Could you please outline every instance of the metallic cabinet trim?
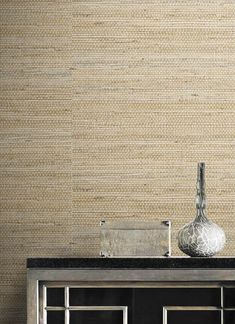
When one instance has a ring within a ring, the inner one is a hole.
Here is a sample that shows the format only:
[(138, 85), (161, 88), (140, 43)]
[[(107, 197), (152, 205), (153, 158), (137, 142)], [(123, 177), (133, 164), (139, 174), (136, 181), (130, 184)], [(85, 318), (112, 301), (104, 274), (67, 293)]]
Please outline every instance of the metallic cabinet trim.
[(69, 324), (70, 322), (69, 304), (69, 286), (65, 286), (65, 309), (66, 307), (65, 312), (65, 324)]
[[(44, 309), (51, 311), (59, 311), (57, 310), (65, 311), (65, 324), (69, 324), (69, 315), (71, 311), (122, 311), (123, 315), (123, 324), (128, 324), (128, 307), (126, 306), (71, 306), (69, 307), (47, 307)], [(47, 323), (46, 319), (45, 321), (45, 324)]]
[(64, 286), (64, 298), (65, 302), (64, 307), (62, 306), (47, 306), (47, 290), (48, 286), (44, 283), (41, 290), (41, 295), (39, 301), (40, 312), (42, 312), (42, 323), (40, 324), (47, 324), (47, 311), (64, 311), (65, 317), (65, 324), (70, 324), (70, 312), (73, 311), (122, 311), (123, 324), (128, 324), (128, 307), (126, 306), (70, 306), (69, 303), (69, 291), (70, 287), (68, 284)]
[(170, 282), (192, 282), (231, 281), (235, 281), (235, 270), (233, 269), (182, 269), (120, 269), (111, 270), (113, 269), (43, 269), (34, 269), (36, 270), (28, 269), (28, 277), (31, 282), (40, 281), (75, 281), (92, 282), (96, 281), (109, 282), (109, 281), (116, 282), (138, 281), (139, 282), (163, 282), (161, 281)]
[(33, 273), (28, 273), (27, 280), (27, 324), (39, 324), (39, 280), (35, 277)]
[[(43, 324), (46, 324), (47, 322), (47, 313), (46, 309), (47, 301), (47, 287), (44, 285), (43, 284), (42, 294), (43, 292), (42, 299), (41, 301), (41, 295), (40, 298), (40, 303), (42, 300), (42, 308), (43, 320)], [(40, 309), (41, 311), (41, 306)]]
[(126, 306), (74, 306), (69, 308), (69, 311), (77, 310), (88, 311), (122, 311), (123, 315), (123, 324), (128, 324), (128, 307)]
[(224, 288), (222, 285), (220, 291), (221, 295), (221, 299), (220, 297), (221, 303), (221, 324), (224, 324)]
[(44, 308), (49, 311), (64, 311), (67, 309), (72, 311), (76, 310), (87, 311), (102, 311), (102, 310), (106, 311), (110, 311), (114, 310), (119, 311), (124, 311), (126, 307), (127, 308), (129, 307), (125, 306), (71, 306), (67, 307), (57, 306), (48, 306)]
[(162, 282), (130, 282), (132, 281), (126, 282), (119, 281), (117, 282), (105, 282), (90, 281), (86, 282), (78, 281), (40, 281), (40, 284), (46, 285), (48, 289), (49, 288), (58, 288), (63, 287), (63, 288), (67, 285), (71, 288), (91, 288), (95, 287), (104, 288), (157, 288), (217, 288), (221, 289), (221, 284), (217, 282), (207, 282), (202, 284), (202, 282)]
[(210, 306), (164, 306), (163, 308), (167, 311), (220, 311), (221, 309), (220, 307)]
[[(62, 285), (67, 286), (76, 287), (118, 287), (174, 287), (215, 287), (220, 288), (222, 283), (225, 287), (227, 281), (235, 281), (235, 269), (145, 269), (89, 269), (72, 269), (28, 269), (27, 278), (27, 324), (44, 324), (39, 321), (39, 289), (42, 283), (47, 286), (55, 286)], [(167, 311), (166, 308), (163, 312), (166, 324), (167, 322)], [(123, 315), (124, 323), (127, 318), (127, 310), (125, 310)], [(69, 320), (69, 314), (67, 314), (65, 323), (68, 324)], [(70, 303), (66, 297), (66, 308)], [(223, 310), (223, 305), (221, 301), (221, 313)], [(223, 295), (223, 291), (221, 288), (221, 298)]]

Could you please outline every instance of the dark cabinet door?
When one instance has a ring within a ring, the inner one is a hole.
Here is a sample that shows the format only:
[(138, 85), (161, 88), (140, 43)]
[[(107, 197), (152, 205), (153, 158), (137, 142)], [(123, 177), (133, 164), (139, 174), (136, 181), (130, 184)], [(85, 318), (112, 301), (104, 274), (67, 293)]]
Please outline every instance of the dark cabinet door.
[(125, 305), (131, 306), (133, 289), (131, 288), (69, 288), (69, 302), (70, 306), (120, 306)]
[(164, 324), (177, 324), (175, 323), (184, 324), (221, 324), (221, 311), (217, 310), (197, 310), (183, 309), (179, 310), (175, 309), (176, 310), (171, 310), (167, 311), (167, 316)]
[[(186, 322), (189, 317), (193, 318), (194, 314), (199, 313), (198, 318), (202, 318), (204, 315), (204, 321), (200, 321), (196, 324), (221, 324), (216, 318), (220, 318), (220, 314), (217, 315), (212, 313), (212, 311), (205, 312), (207, 308), (211, 310), (219, 308), (221, 303), (221, 293), (219, 288), (156, 288), (151, 289), (147, 288), (141, 289), (137, 288), (134, 292), (133, 315), (133, 324), (172, 324), (172, 317), (181, 318), (183, 322), (175, 320), (174, 324), (191, 324), (194, 322)], [(203, 312), (199, 312), (201, 308)], [(211, 317), (214, 321), (210, 321)], [(193, 313), (193, 309), (196, 309)], [(165, 319), (163, 319), (165, 313)]]
[(70, 314), (70, 323), (73, 324), (79, 324), (83, 323), (90, 324), (123, 324), (123, 316), (122, 311), (114, 310), (102, 310), (96, 311), (98, 310), (89, 311), (85, 311), (79, 310), (81, 311), (71, 311)]
[(223, 324), (235, 324), (235, 310), (225, 310), (224, 313), (224, 320)]
[(221, 324), (223, 318), (224, 324), (235, 324), (235, 311), (234, 288), (222, 288), (217, 286), (213, 287), (172, 287), (162, 288), (99, 288), (73, 287), (47, 288), (43, 290), (46, 296), (43, 295), (45, 320), (42, 324), (190, 324)]
[(63, 311), (56, 311), (52, 310), (54, 311), (48, 311), (47, 314), (47, 323), (50, 324), (64, 324), (65, 322), (65, 312)]

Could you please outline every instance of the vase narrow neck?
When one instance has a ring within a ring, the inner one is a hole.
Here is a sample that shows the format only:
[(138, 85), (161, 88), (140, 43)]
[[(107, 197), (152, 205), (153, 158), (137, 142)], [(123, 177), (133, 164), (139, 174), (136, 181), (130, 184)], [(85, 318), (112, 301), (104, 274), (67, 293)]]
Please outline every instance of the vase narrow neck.
[(206, 204), (205, 185), (205, 163), (203, 162), (199, 163), (198, 162), (197, 179), (197, 184), (196, 189), (197, 187), (196, 202), (196, 211), (197, 209), (196, 218), (198, 220), (207, 220), (206, 213)]

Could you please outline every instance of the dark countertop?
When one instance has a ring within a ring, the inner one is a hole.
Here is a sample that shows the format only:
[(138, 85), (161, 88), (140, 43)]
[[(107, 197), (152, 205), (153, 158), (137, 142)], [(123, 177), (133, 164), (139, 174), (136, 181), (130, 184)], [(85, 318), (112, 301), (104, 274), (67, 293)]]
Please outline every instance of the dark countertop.
[(27, 268), (92, 268), (119, 269), (148, 269), (146, 268), (155, 269), (182, 268), (185, 269), (199, 268), (230, 269), (235, 269), (235, 257), (224, 257), (202, 258), (178, 257), (168, 257), (170, 258), (162, 257), (157, 258), (31, 258), (27, 259)]

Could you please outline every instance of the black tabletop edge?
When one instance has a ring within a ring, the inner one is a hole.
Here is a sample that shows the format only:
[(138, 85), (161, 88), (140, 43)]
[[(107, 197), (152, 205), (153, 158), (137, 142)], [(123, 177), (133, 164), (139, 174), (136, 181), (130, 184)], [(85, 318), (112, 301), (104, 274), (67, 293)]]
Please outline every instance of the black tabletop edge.
[(114, 269), (143, 269), (150, 268), (154, 269), (181, 268), (203, 268), (207, 269), (210, 268), (231, 269), (235, 268), (235, 257), (217, 257), (207, 258), (177, 257), (142, 258), (101, 258), (95, 258), (27, 258), (27, 268), (91, 268)]

